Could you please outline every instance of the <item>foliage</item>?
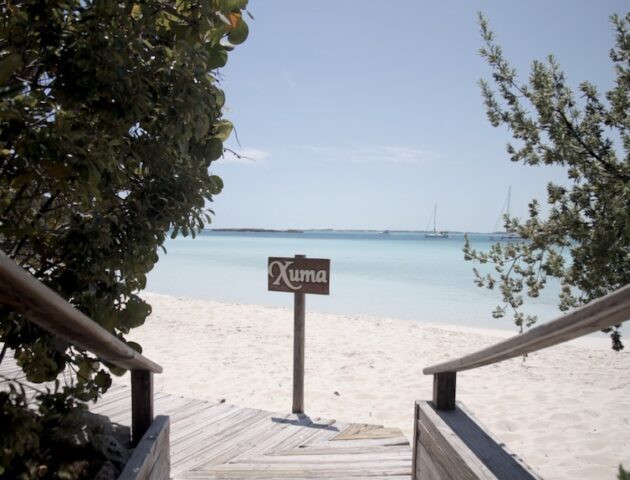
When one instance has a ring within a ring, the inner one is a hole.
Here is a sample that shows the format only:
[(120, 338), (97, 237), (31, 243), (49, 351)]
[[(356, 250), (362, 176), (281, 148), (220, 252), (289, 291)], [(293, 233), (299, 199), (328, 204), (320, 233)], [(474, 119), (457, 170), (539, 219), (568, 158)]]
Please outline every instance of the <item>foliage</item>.
[[(0, 250), (118, 338), (144, 323), (151, 307), (137, 295), (146, 285), (146, 274), (152, 269), (168, 232), (194, 235), (211, 219), (205, 203), (222, 190), (222, 179), (208, 172), (211, 162), (219, 158), (233, 125), (222, 117), (224, 95), (218, 86), (217, 69), (226, 64), (228, 52), (247, 38), (248, 28), (243, 16), (248, 0), (139, 0), (135, 3), (110, 0), (21, 0), (0, 4)], [(0, 362), (8, 346), (30, 382), (51, 381), (68, 366), (76, 372), (77, 383), (63, 394), (84, 401), (94, 399), (112, 383), (108, 373), (90, 354), (51, 335), (7, 308), (0, 307), (0, 339), (4, 344)], [(0, 447), (2, 465), (5, 469), (17, 451), (3, 429)], [(4, 401), (2, 415), (15, 416), (33, 417), (18, 400)], [(22, 428), (25, 433), (24, 441), (38, 434), (37, 429)], [(112, 373), (123, 373), (110, 366)]]
[(630, 480), (630, 473), (627, 471), (623, 469), (622, 465), (620, 465), (619, 468), (618, 476), (618, 480)]
[(0, 392), (0, 426), (4, 435), (1, 451), (0, 472), (5, 478), (18, 479), (38, 478), (87, 479), (97, 478), (100, 470), (120, 472), (126, 463), (131, 450), (120, 443), (119, 439), (128, 438), (128, 426), (117, 430), (106, 422), (107, 418), (87, 412), (86, 405), (78, 402), (57, 382), (54, 391), (37, 391), (38, 409), (34, 410), (27, 405), (25, 388), (20, 384), (11, 384), (9, 390)]
[[(518, 80), (516, 72), (507, 61), (482, 15), (479, 20), (485, 45), (480, 51), (492, 69), (496, 93), (485, 80), (480, 83), (488, 117), (493, 127), (506, 126), (518, 144), (507, 144), (507, 151), (512, 161), (534, 166), (553, 165), (564, 167), (567, 175), (566, 184), (548, 183), (547, 193), (550, 212), (547, 219), (541, 217), (539, 203), (534, 199), (529, 206), (529, 218), (523, 221), (506, 217), (506, 230), (518, 233), (522, 240), (494, 244), (488, 252), (476, 251), (466, 240), (465, 259), (494, 265), (497, 274), (482, 274), (475, 268), (476, 283), (487, 288), (498, 286), (502, 296), (502, 303), (492, 314), (500, 318), (510, 310), (520, 331), (536, 322), (537, 318), (522, 311), (524, 293), (531, 297), (537, 297), (550, 276), (559, 279), (562, 287), (558, 305), (562, 311), (583, 304), (630, 283), (630, 57), (629, 14), (624, 17), (610, 17), (616, 33), (616, 43), (610, 54), (616, 74), (615, 85), (603, 98), (593, 84), (585, 81), (580, 84), (577, 95), (568, 87), (566, 78), (553, 56), (549, 56), (546, 62), (534, 61), (528, 81), (523, 83)], [(618, 328), (611, 329), (614, 350), (623, 349)]]

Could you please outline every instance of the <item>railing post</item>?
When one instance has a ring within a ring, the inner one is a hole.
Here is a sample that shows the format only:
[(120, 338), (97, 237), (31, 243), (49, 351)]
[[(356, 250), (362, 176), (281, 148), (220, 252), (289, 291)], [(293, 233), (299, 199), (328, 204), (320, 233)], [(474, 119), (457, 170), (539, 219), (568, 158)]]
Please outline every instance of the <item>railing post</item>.
[(456, 372), (445, 372), (434, 374), (433, 381), (433, 401), (434, 405), (437, 410), (455, 410), (456, 390)]
[(154, 412), (153, 411), (153, 373), (146, 370), (131, 370), (132, 431), (132, 445), (136, 446), (144, 434), (149, 428), (153, 421)]

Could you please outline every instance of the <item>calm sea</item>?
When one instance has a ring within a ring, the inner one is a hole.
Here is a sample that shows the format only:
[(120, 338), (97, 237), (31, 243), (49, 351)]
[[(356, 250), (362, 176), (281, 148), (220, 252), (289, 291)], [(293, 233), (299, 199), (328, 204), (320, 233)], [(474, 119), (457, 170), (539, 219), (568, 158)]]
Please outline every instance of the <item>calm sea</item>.
[[(267, 257), (272, 256), (291, 256), (302, 253), (310, 257), (332, 259), (330, 296), (306, 295), (307, 310), (346, 314), (362, 314), (477, 327), (514, 329), (510, 319), (492, 319), (491, 312), (499, 301), (498, 292), (479, 288), (473, 282), (472, 263), (464, 261), (462, 251), (464, 240), (463, 235), (454, 235), (447, 239), (425, 238), (422, 234), (396, 233), (392, 234), (336, 232), (276, 233), (246, 233), (205, 231), (196, 238), (178, 238), (166, 242), (167, 254), (161, 254), (159, 262), (148, 278), (147, 291), (228, 302), (292, 307), (293, 294), (267, 291)], [(552, 285), (542, 297), (528, 300), (528, 312), (539, 315), (540, 322), (558, 316), (556, 304), (558, 285)], [(486, 249), (495, 241), (486, 235), (470, 235), (474, 247)]]

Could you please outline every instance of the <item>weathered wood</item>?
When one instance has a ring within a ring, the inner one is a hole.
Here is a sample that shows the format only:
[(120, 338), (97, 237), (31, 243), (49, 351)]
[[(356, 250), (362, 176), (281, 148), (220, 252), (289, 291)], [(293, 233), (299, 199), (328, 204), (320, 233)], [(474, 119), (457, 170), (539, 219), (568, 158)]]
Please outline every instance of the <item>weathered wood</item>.
[(162, 367), (142, 355), (111, 334), (24, 270), (0, 250), (0, 302), (9, 306), (43, 328), (79, 346), (92, 352), (100, 358), (126, 369), (148, 370), (157, 373), (162, 372)]
[(173, 455), (177, 455), (178, 459), (177, 470), (174, 466), (172, 472), (173, 476), (177, 476), (178, 472), (190, 470), (204, 463), (205, 459), (212, 456), (214, 448), (226, 441), (233, 436), (244, 430), (247, 430), (251, 423), (260, 419), (261, 411), (258, 410), (238, 408), (239, 412), (226, 418), (227, 421), (217, 422), (222, 424), (220, 428), (216, 429), (214, 423), (203, 425), (204, 428), (174, 444), (172, 448)]
[(364, 454), (380, 454), (386, 452), (394, 454), (399, 453), (409, 456), (409, 441), (403, 436), (394, 439), (380, 439), (381, 444), (359, 443), (362, 442), (368, 442), (371, 440), (361, 440), (346, 442), (320, 442), (319, 445), (302, 445), (299, 452), (286, 452), (285, 455), (292, 455), (296, 454), (303, 455), (319, 455), (336, 453), (340, 452), (345, 455)]
[[(170, 456), (156, 455), (152, 474), (168, 469), (170, 458), (170, 474), (173, 479), (200, 478), (250, 479), (263, 478), (289, 478), (294, 480), (312, 478), (408, 480), (411, 470), (411, 449), (408, 442), (402, 435), (390, 438), (379, 438), (396, 434), (395, 430), (363, 424), (353, 424), (304, 415), (272, 413), (223, 403), (219, 404), (156, 392), (154, 396), (154, 410), (157, 415), (169, 415)], [(112, 421), (126, 425), (132, 424), (129, 406), (130, 388), (114, 384), (98, 403), (89, 407), (91, 411), (101, 414), (106, 412)], [(0, 375), (14, 367), (15, 363), (11, 357), (0, 364)], [(145, 436), (151, 436), (152, 425)], [(360, 439), (364, 435), (377, 438)], [(141, 439), (137, 452), (143, 447)]]
[(169, 418), (165, 416), (158, 416), (145, 433), (140, 440), (118, 480), (168, 480), (170, 476), (169, 430)]
[(297, 255), (293, 258), (287, 257), (268, 257), (268, 290), (273, 291), (294, 293), (298, 292), (303, 293), (328, 295), (330, 282), (330, 259), (323, 259), (307, 258), (303, 255)]
[(136, 445), (148, 429), (152, 423), (154, 414), (153, 407), (153, 376), (152, 372), (141, 370), (132, 370), (131, 375), (131, 390), (132, 394), (131, 399), (132, 406), (131, 410), (132, 416), (132, 444)]
[[(311, 419), (307, 417), (302, 418), (298, 423), (290, 423), (285, 421), (296, 415), (290, 415), (278, 422), (274, 422), (274, 430), (266, 436), (265, 440), (261, 441), (256, 445), (235, 457), (232, 461), (237, 461), (267, 453), (276, 449), (281, 444), (286, 444), (290, 439), (294, 439), (307, 429), (312, 423)], [(302, 437), (295, 444), (300, 444)], [(295, 428), (299, 426), (303, 428)]]
[[(304, 412), (304, 379), (305, 357), (305, 293), (294, 293), (294, 347), (293, 370), (293, 398), (292, 413), (300, 414)], [(304, 258), (306, 255), (296, 255), (295, 258)]]
[(394, 438), (402, 436), (401, 430), (397, 428), (386, 428), (380, 425), (358, 424), (352, 424), (335, 436), (332, 440), (353, 440), (376, 439), (383, 439)]
[(418, 463), (419, 461), (418, 450), (420, 447), (418, 423), (419, 415), (419, 406), (418, 402), (415, 402), (414, 409), (414, 429), (412, 441), (412, 474), (411, 476), (412, 480), (419, 480), (416, 474)]
[[(284, 454), (287, 452), (321, 440), (325, 441), (339, 432), (339, 428), (338, 424), (334, 419), (326, 420), (317, 418), (310, 422), (302, 420), (298, 423), (292, 423), (286, 424), (287, 428), (282, 431), (282, 438), (269, 444), (267, 448), (263, 451), (257, 452), (261, 454), (271, 455), (276, 454)], [(333, 429), (333, 431), (327, 430), (327, 428)], [(283, 425), (282, 422), (277, 425)]]
[(452, 410), (455, 408), (456, 392), (456, 372), (445, 372), (443, 373), (435, 374), (433, 378), (433, 402), (438, 410)]
[(517, 480), (533, 480), (541, 478), (519, 459), (489, 435), (477, 421), (465, 411), (459, 402), (454, 410), (446, 411), (437, 411), (430, 402), (417, 402), (416, 415), (417, 440), (415, 446), (413, 471), (415, 480), (500, 480), (504, 479)]
[(630, 284), (608, 295), (587, 304), (562, 317), (533, 328), (526, 333), (520, 334), (486, 348), (450, 361), (428, 367), (423, 370), (423, 374), (433, 374), (447, 372), (456, 372), (471, 369), (516, 357), (558, 344), (622, 323), (630, 318)]
[(265, 415), (259, 420), (250, 424), (247, 428), (242, 430), (217, 444), (211, 450), (210, 454), (204, 461), (211, 464), (221, 464), (230, 462), (238, 456), (244, 451), (254, 447), (259, 443), (265, 440), (275, 430), (275, 425), (272, 421), (273, 414), (267, 411)]

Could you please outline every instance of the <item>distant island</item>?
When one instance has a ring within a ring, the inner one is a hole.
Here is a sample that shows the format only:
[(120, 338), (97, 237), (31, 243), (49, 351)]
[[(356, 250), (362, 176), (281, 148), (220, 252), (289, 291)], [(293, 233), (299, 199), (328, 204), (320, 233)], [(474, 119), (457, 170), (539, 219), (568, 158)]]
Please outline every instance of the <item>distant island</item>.
[[(331, 228), (319, 229), (278, 229), (256, 228), (249, 227), (245, 228), (207, 228), (206, 231), (213, 232), (226, 232), (249, 233), (336, 233), (361, 233), (384, 234), (422, 234), (429, 233), (429, 231), (419, 230), (387, 230), (365, 229), (335, 229)], [(452, 231), (448, 231), (449, 234), (458, 235), (463, 235), (467, 233), (471, 234), (490, 235), (495, 234), (492, 232), (474, 232)]]
[(289, 229), (283, 230), (273, 229), (251, 228), (211, 228), (213, 229), (206, 229), (210, 231), (223, 232), (236, 232), (259, 233), (304, 233), (304, 230), (294, 229)]

